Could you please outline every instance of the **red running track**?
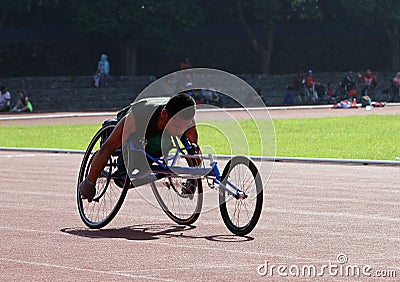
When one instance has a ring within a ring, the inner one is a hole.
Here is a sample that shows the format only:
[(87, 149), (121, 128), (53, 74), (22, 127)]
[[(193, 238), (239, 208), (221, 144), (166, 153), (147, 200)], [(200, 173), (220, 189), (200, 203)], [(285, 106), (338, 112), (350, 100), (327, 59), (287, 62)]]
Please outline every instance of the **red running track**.
[[(203, 213), (193, 227), (178, 226), (168, 219), (161, 210), (145, 201), (135, 190), (130, 190), (122, 209), (111, 224), (101, 230), (88, 230), (81, 221), (77, 212), (75, 189), (81, 155), (0, 152), (0, 196), (0, 281), (7, 281), (189, 281), (280, 281), (286, 272), (290, 281), (311, 281), (309, 276), (292, 277), (297, 267), (315, 266), (321, 276), (311, 278), (315, 281), (354, 281), (343, 273), (329, 273), (324, 265), (372, 267), (365, 273), (370, 275), (397, 274), (397, 278), (383, 278), (371, 277), (371, 281), (398, 281), (400, 276), (400, 214), (399, 167), (329, 165), (282, 163), (276, 163), (270, 181), (265, 189), (264, 210), (256, 229), (246, 237), (235, 237), (226, 229), (217, 209)], [(287, 266), (286, 271), (281, 267), (281, 276), (273, 265)], [(362, 274), (353, 280), (368, 280), (366, 276)], [(265, 270), (266, 261), (269, 267), (266, 276), (261, 276)], [(347, 263), (339, 264), (338, 260), (348, 258)]]

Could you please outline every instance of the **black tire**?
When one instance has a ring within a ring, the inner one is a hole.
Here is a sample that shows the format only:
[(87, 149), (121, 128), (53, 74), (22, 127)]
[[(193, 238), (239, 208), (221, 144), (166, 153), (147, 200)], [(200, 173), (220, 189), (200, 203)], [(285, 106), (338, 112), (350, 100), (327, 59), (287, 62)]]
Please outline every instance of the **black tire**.
[(219, 198), (220, 210), (222, 218), (227, 228), (236, 235), (243, 236), (251, 232), (257, 224), (261, 214), (263, 202), (263, 187), (261, 178), (255, 165), (249, 158), (242, 156), (234, 156), (227, 164), (224, 169), (222, 176), (222, 182), (225, 186), (228, 180), (244, 192), (247, 196), (247, 198), (242, 199), (231, 196), (222, 188), (220, 188)]
[[(178, 177), (168, 177), (155, 182), (152, 182), (151, 185), (154, 195), (162, 209), (170, 219), (181, 225), (191, 225), (198, 219), (202, 208), (203, 198), (203, 192), (201, 179), (190, 179)], [(197, 186), (192, 198), (182, 194), (183, 183), (190, 183)]]
[(82, 199), (78, 187), (80, 182), (87, 177), (93, 158), (99, 149), (100, 147), (109, 136), (115, 127), (117, 123), (110, 123), (103, 126), (95, 135), (91, 141), (86, 151), (81, 164), (78, 180), (77, 191), (77, 201), (79, 213), (82, 220), (88, 227), (98, 229), (107, 225), (116, 215), (121, 207), (130, 186), (130, 181), (128, 177), (124, 179), (113, 179), (112, 174), (117, 168), (117, 159), (121, 152), (115, 152), (108, 161), (106, 166), (101, 175), (96, 181), (96, 194), (92, 202)]

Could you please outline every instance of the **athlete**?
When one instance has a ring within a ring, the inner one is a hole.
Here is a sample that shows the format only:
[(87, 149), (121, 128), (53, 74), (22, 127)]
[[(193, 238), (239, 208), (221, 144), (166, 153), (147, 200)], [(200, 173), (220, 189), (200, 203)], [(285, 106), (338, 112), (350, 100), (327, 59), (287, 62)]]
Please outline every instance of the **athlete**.
[[(133, 103), (120, 111), (117, 115), (118, 122), (115, 128), (109, 137), (101, 147), (94, 157), (87, 177), (79, 185), (79, 190), (82, 198), (91, 202), (96, 194), (96, 190), (95, 186), (96, 180), (100, 175), (112, 153), (121, 147), (136, 148), (136, 152), (143, 152), (137, 149), (143, 148), (152, 155), (159, 158), (162, 154), (165, 139), (170, 141), (170, 136), (186, 137), (193, 146), (196, 152), (199, 153), (198, 139), (198, 135), (194, 120), (195, 112), (195, 102), (192, 97), (185, 93), (181, 93), (169, 98), (151, 98), (143, 99)], [(137, 180), (148, 175), (148, 171), (143, 167), (148, 165), (147, 160), (143, 153), (139, 154), (133, 154), (132, 160), (124, 160), (127, 165), (129, 174), (134, 170), (139, 171), (131, 176)], [(194, 193), (194, 191), (183, 191), (189, 193)], [(128, 155), (124, 154), (124, 157), (130, 158)], [(142, 163), (144, 158), (146, 163)]]

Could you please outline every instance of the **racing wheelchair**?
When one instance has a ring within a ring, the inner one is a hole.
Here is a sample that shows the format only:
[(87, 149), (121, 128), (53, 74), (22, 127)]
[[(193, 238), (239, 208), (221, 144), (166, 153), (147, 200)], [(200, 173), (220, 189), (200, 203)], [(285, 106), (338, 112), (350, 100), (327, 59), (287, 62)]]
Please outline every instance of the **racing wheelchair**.
[[(263, 184), (256, 165), (246, 156), (234, 156), (226, 164), (221, 174), (213, 155), (204, 156), (200, 153), (195, 155), (193, 146), (184, 138), (179, 139), (173, 136), (173, 146), (168, 153), (159, 158), (154, 157), (143, 150), (149, 160), (151, 170), (147, 177), (136, 179), (130, 178), (127, 173), (120, 173), (124, 169), (122, 148), (116, 150), (110, 157), (104, 169), (96, 181), (96, 194), (92, 202), (82, 199), (78, 187), (80, 182), (87, 177), (94, 156), (111, 133), (117, 124), (117, 120), (107, 120), (93, 137), (83, 157), (78, 177), (77, 194), (77, 203), (80, 216), (85, 225), (91, 228), (98, 229), (107, 225), (116, 216), (122, 205), (129, 189), (149, 184), (156, 199), (161, 208), (168, 217), (176, 223), (182, 225), (192, 225), (200, 215), (203, 203), (203, 183), (207, 183), (208, 187), (218, 191), (220, 213), (227, 228), (235, 235), (243, 236), (251, 232), (257, 224), (261, 213), (263, 202)], [(194, 161), (200, 159), (200, 166)], [(205, 167), (205, 159), (209, 165)], [(188, 189), (192, 193), (187, 193)]]

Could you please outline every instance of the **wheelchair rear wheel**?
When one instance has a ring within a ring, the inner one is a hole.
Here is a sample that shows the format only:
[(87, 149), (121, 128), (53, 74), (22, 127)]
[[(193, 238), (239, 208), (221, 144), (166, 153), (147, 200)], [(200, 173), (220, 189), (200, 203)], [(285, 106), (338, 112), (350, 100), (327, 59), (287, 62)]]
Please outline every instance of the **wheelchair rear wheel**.
[(82, 199), (78, 187), (80, 182), (87, 177), (93, 158), (100, 148), (100, 147), (110, 135), (116, 125), (116, 121), (105, 125), (97, 132), (91, 141), (86, 151), (81, 164), (78, 180), (77, 193), (77, 201), (79, 213), (82, 220), (88, 227), (97, 229), (105, 226), (115, 217), (121, 207), (130, 186), (130, 181), (128, 177), (115, 177), (114, 175), (118, 167), (118, 157), (122, 154), (120, 151), (116, 151), (109, 159), (103, 171), (96, 181), (96, 194), (92, 202)]

